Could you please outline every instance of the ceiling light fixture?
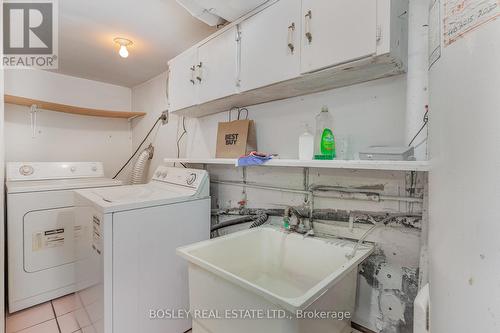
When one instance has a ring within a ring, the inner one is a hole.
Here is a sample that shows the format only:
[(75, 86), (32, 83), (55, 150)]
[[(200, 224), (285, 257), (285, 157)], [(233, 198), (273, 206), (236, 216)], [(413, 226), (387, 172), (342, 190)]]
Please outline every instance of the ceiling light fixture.
[(129, 52), (127, 48), (129, 46), (133, 44), (134, 43), (130, 40), (125, 38), (117, 38), (119, 37), (113, 39), (113, 41), (119, 45), (120, 45), (119, 54), (122, 58), (126, 58), (129, 56)]

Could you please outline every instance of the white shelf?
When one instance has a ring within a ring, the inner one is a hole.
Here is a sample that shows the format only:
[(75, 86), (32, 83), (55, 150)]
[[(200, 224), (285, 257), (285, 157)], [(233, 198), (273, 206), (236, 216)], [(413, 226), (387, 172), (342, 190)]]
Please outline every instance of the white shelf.
[[(287, 159), (278, 159), (277, 158), (268, 161), (261, 166), (274, 167), (290, 167), (313, 168), (347, 169), (374, 170), (401, 171), (429, 171), (431, 165), (429, 161), (381, 161), (359, 160), (332, 160), (328, 161), (322, 160), (317, 160), (307, 161)], [(163, 161), (167, 163), (204, 164), (217, 165), (236, 165), (236, 159), (198, 158), (167, 158)]]

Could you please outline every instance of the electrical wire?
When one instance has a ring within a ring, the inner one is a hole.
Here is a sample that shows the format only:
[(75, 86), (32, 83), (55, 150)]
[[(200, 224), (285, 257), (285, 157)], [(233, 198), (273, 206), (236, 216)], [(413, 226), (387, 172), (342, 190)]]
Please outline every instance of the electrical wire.
[[(177, 149), (177, 158), (180, 158), (180, 142), (182, 139), (187, 133), (187, 131), (185, 123), (185, 117), (182, 117), (182, 125), (183, 131), (179, 137), (178, 138), (176, 143)], [(182, 164), (184, 163), (179, 163), (185, 168), (186, 168), (186, 165)]]
[(429, 119), (428, 115), (429, 111), (429, 108), (426, 104), (426, 111), (423, 118), (423, 124), (416, 134), (413, 138), (408, 145), (410, 148), (411, 146), (418, 136), (427, 125), (428, 125)]
[(182, 139), (187, 133), (186, 127), (185, 124), (185, 117), (182, 118), (182, 123), (183, 131), (177, 140), (177, 158), (180, 158), (180, 142)]
[(137, 148), (127, 161), (119, 170), (112, 179), (116, 179), (117, 177), (125, 168), (135, 156), (138, 152), (147, 139), (160, 121), (161, 120), (166, 120), (166, 115), (162, 114), (155, 122), (151, 128), (138, 146)]
[(372, 217), (373, 216), (368, 215), (368, 219), (372, 222), (373, 225), (360, 237), (358, 241), (349, 254), (346, 254), (346, 258), (350, 260), (354, 257), (358, 249), (363, 243), (369, 234), (379, 227), (384, 226), (386, 226), (393, 217), (389, 216), (378, 222)]

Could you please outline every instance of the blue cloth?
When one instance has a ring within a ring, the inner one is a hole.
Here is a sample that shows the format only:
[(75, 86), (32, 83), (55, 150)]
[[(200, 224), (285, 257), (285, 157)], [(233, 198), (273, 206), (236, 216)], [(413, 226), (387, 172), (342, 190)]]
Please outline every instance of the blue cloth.
[(249, 155), (241, 157), (237, 160), (236, 166), (239, 167), (250, 166), (261, 165), (272, 158), (272, 156), (270, 155), (261, 156), (253, 153), (250, 153)]

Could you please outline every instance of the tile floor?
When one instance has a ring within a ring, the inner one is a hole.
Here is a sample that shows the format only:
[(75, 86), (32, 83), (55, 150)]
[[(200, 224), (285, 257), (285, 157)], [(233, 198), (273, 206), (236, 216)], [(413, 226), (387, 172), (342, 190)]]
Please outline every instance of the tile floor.
[(87, 314), (81, 305), (81, 301), (77, 295), (72, 294), (64, 297), (11, 314), (7, 314), (6, 327), (6, 333), (95, 333), (95, 330), (90, 325), (90, 321)]
[[(35, 306), (12, 314), (7, 314), (6, 325), (6, 333), (95, 333), (94, 329), (91, 325), (88, 315), (82, 306), (81, 300), (78, 295), (71, 294), (40, 305)], [(349, 328), (344, 333), (360, 333), (362, 332)]]

